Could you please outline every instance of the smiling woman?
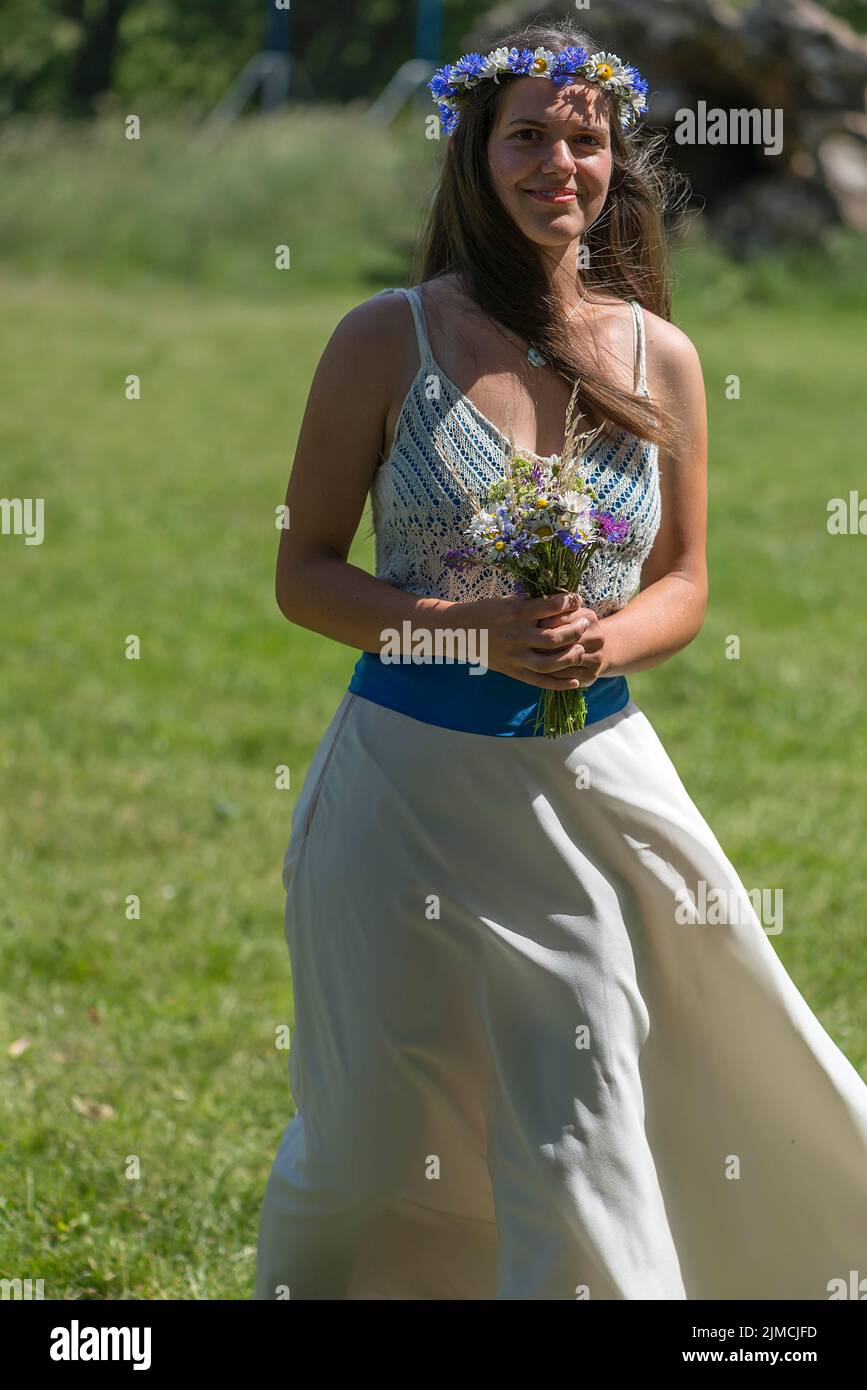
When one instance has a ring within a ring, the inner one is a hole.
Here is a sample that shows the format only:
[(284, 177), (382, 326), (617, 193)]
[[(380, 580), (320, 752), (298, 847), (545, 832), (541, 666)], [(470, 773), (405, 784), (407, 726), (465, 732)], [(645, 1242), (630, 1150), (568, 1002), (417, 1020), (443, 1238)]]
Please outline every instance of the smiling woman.
[[(492, 50), (500, 65), (489, 76), (454, 85), (455, 64), (430, 83), (435, 96), (447, 89), (452, 108), (440, 106), (452, 131), (431, 212), (420, 241), (417, 275), (426, 281), (460, 270), (469, 299), (494, 321), (531, 346), (553, 371), (581, 384), (583, 408), (589, 421), (629, 429), (652, 441), (674, 440), (682, 425), (679, 412), (635, 398), (627, 373), (614, 374), (606, 367), (607, 344), (592, 346), (597, 304), (623, 307), (634, 299), (666, 321), (670, 314), (670, 286), (666, 266), (665, 217), (672, 219), (687, 190), (662, 157), (664, 138), (637, 134), (633, 127), (646, 85), (637, 73), (579, 31), (533, 27)], [(527, 75), (542, 54), (553, 56), (556, 47), (566, 60), (551, 81)], [(586, 299), (580, 336), (566, 331), (582, 290)], [(626, 344), (628, 320), (621, 317), (621, 347)], [(563, 45), (566, 34), (579, 42)]]
[[(699, 355), (671, 322), (663, 220), (668, 184), (653, 143), (631, 127), (644, 102), (641, 78), (567, 25), (503, 36), (489, 54), (468, 54), (440, 76), (449, 139), (414, 286), (361, 303), (336, 327), (312, 383), (286, 499), (294, 524), (280, 536), (277, 600), (287, 619), (363, 652), (318, 747), (295, 808), (283, 872), (296, 1013), (289, 1068), (298, 1111), (282, 1137), (261, 1208), (257, 1299), (824, 1299), (867, 1249), (867, 1088), (789, 979), (736, 872), (625, 682), (628, 674), (671, 659), (700, 631), (706, 606), (706, 407)], [(521, 597), (501, 556), (538, 568), (555, 541), (575, 551), (587, 543), (570, 512), (581, 489), (592, 484), (613, 539), (591, 556), (578, 593), (557, 582), (540, 598)], [(587, 726), (548, 737), (532, 719), (538, 699), (586, 688)], [(412, 653), (484, 639), (488, 670), (473, 679), (466, 665), (395, 662), (395, 633)], [(369, 493), (376, 535), (375, 577), (346, 559)], [(555, 485), (575, 435), (574, 402), (599, 434), (567, 461), (575, 495)], [(465, 563), (468, 537), (483, 534), (485, 563)]]
[[(519, 94), (513, 89), (505, 95), (489, 143), (489, 166), (497, 193), (520, 227), (528, 209), (518, 195), (527, 196), (544, 204), (568, 205), (576, 215), (574, 222), (552, 230), (537, 222), (533, 227), (538, 244), (545, 244), (546, 231), (553, 244), (564, 245), (563, 231), (569, 231), (571, 240), (589, 228), (602, 211), (611, 179), (612, 158), (607, 119), (599, 108), (605, 100), (596, 90), (578, 87), (562, 89), (553, 100), (537, 86)], [(513, 115), (513, 107), (533, 107), (529, 114), (524, 109)], [(542, 174), (548, 176), (545, 183), (530, 182)], [(546, 152), (540, 162), (539, 147)]]
[[(502, 99), (488, 144), (487, 154), (491, 180), (499, 200), (531, 243), (548, 248), (554, 261), (570, 255), (573, 243), (591, 228), (602, 212), (611, 182), (612, 152), (605, 98), (598, 90), (581, 83), (561, 89), (553, 101), (541, 84), (524, 85), (523, 93), (513, 86)], [(528, 360), (535, 366), (551, 365), (534, 343), (528, 351)], [(564, 318), (567, 325), (586, 300), (589, 286)], [(577, 268), (586, 271), (589, 258)]]

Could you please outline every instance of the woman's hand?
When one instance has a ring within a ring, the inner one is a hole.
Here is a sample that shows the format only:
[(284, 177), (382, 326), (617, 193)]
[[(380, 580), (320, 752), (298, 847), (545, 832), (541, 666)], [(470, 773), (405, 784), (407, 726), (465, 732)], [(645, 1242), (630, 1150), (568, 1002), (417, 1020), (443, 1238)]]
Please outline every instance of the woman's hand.
[(604, 631), (595, 611), (584, 607), (580, 594), (556, 594), (548, 597), (531, 599), (518, 596), (487, 599), (453, 605), (459, 611), (461, 627), (487, 632), (487, 666), (539, 688), (555, 690), (586, 688), (598, 678), (604, 668)]

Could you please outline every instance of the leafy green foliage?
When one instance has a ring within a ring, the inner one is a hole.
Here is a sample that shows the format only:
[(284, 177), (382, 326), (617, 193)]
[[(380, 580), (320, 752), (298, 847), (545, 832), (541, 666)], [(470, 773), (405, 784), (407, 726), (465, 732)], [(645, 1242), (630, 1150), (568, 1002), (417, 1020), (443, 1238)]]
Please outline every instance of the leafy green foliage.
[[(265, 46), (268, 6), (261, 0), (109, 0), (46, 0), (37, 7), (25, 0), (6, 0), (0, 14), (0, 117), (15, 112), (51, 112), (66, 116), (92, 115), (103, 109), (152, 113), (182, 107), (201, 112), (214, 106), (246, 63)], [(290, 14), (290, 52), (299, 65), (296, 85), (303, 98), (336, 103), (374, 96), (415, 49), (415, 6), (395, 0), (329, 0), (329, 4), (293, 5)], [(450, 52), (479, 14), (476, 0), (446, 0), (444, 28)]]

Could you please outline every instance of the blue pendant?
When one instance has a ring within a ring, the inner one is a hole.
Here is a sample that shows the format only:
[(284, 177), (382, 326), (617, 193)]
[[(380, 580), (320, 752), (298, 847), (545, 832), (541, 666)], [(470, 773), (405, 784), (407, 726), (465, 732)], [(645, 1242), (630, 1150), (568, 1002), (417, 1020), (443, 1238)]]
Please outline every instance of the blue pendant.
[(531, 346), (528, 350), (527, 355), (528, 361), (533, 365), (539, 367), (547, 365), (547, 360), (536, 348)]

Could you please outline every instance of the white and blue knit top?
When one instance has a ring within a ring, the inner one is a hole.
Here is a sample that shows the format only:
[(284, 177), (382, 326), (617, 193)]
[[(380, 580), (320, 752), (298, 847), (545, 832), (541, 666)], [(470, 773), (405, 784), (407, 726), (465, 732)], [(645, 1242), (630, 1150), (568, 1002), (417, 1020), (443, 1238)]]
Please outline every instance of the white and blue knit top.
[[(402, 289), (413, 312), (420, 359), (419, 369), (400, 410), (390, 455), (377, 468), (370, 491), (375, 538), (376, 577), (412, 593), (456, 602), (511, 594), (513, 581), (493, 567), (450, 568), (445, 562), (445, 553), (466, 543), (464, 533), (473, 516), (470, 502), (433, 443), (439, 437), (467, 489), (480, 503), (489, 485), (501, 478), (509, 444), (504, 435), (442, 371), (432, 355), (422, 302), (415, 289)], [(602, 547), (591, 557), (581, 585), (582, 601), (601, 618), (623, 607), (639, 588), (641, 568), (652, 546), (662, 520), (657, 447), (623, 430), (614, 438), (594, 440), (584, 457), (582, 472), (598, 494), (599, 505), (630, 526), (629, 540), (623, 544)], [(634, 321), (635, 391), (647, 397), (645, 328), (641, 305), (631, 300)], [(519, 453), (539, 459), (533, 451), (521, 448)]]

